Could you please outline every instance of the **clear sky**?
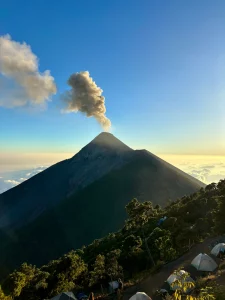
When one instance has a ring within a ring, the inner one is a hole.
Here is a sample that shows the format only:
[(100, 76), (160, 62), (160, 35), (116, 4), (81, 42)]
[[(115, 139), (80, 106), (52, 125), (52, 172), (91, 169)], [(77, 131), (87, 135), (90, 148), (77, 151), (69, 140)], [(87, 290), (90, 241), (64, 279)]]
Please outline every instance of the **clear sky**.
[(225, 155), (225, 110), (224, 106), (225, 88), (225, 0), (197, 0), (179, 1), (155, 0), (71, 1), (48, 1), (8, 0), (0, 3), (0, 36), (9, 34), (15, 42), (27, 42), (39, 59), (39, 71), (50, 70), (57, 86), (57, 94), (53, 96), (46, 109), (30, 109), (23, 107), (10, 109), (0, 106), (0, 153), (3, 161), (23, 159), (25, 154), (34, 155), (32, 158), (47, 161), (46, 156), (59, 154), (59, 160), (65, 153), (74, 153), (102, 131), (95, 119), (86, 117), (81, 113), (61, 114), (60, 96), (68, 87), (66, 81), (72, 73), (88, 70), (95, 81), (103, 90), (106, 101), (107, 117), (112, 121), (112, 133), (129, 145), (134, 148), (145, 148), (156, 154), (197, 155)]

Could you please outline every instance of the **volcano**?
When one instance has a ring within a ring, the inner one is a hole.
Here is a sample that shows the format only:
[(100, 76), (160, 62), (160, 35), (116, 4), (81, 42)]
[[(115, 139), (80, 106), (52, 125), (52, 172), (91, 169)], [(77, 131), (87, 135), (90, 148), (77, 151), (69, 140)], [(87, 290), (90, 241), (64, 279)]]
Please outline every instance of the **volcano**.
[(7, 270), (14, 268), (24, 261), (35, 264), (42, 264), (61, 255), (70, 250), (77, 248), (118, 229), (122, 226), (126, 217), (125, 206), (132, 198), (137, 198), (142, 201), (152, 201), (154, 205), (165, 206), (169, 199), (173, 200), (197, 191), (206, 185), (145, 150), (133, 150), (111, 134), (103, 132), (71, 158), (57, 163), (26, 181), (0, 195), (0, 232), (1, 244), (0, 267), (7, 266)]

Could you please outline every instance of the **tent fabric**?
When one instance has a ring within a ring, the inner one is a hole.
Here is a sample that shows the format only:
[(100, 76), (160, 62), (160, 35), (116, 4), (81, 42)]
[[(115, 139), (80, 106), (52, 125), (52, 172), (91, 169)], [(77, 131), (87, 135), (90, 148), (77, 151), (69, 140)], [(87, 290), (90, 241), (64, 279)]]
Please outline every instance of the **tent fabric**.
[(211, 251), (211, 254), (215, 256), (219, 256), (217, 255), (221, 252), (219, 251), (224, 252), (225, 252), (225, 243), (221, 243), (217, 244)]
[(53, 300), (77, 300), (76, 298), (72, 292), (66, 292), (62, 293), (50, 299)]
[(111, 281), (113, 282), (109, 282), (110, 287), (114, 290), (118, 288), (119, 288), (119, 283), (116, 281)]
[(129, 300), (152, 300), (146, 293), (142, 292), (137, 292), (136, 294), (132, 296)]
[(168, 218), (166, 217), (167, 216), (163, 217), (160, 219), (159, 220), (157, 223), (157, 226), (159, 226)]
[(187, 271), (181, 270), (176, 274), (172, 274), (168, 277), (167, 282), (170, 286), (171, 291), (172, 290), (176, 290), (179, 289), (179, 286), (175, 284), (172, 287), (171, 284), (178, 280), (182, 282), (193, 282), (194, 284), (194, 280), (189, 276), (185, 277), (187, 278), (182, 278), (182, 275), (188, 275)]
[(88, 298), (88, 296), (83, 292), (81, 292), (78, 294), (77, 295), (78, 300)]
[(214, 260), (209, 256), (207, 254), (203, 254), (201, 253), (195, 257), (191, 263), (191, 265), (197, 269), (199, 271), (213, 272), (218, 266)]

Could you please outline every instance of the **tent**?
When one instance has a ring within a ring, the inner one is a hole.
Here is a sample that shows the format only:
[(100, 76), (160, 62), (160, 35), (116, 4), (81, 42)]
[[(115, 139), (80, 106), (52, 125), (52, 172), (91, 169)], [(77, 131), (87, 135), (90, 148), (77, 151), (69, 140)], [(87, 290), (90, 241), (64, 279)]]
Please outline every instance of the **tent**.
[(89, 297), (83, 292), (81, 292), (77, 294), (77, 299), (79, 300), (86, 299)]
[(109, 293), (113, 293), (118, 287), (119, 289), (119, 285), (118, 281), (113, 281), (109, 282)]
[(109, 286), (114, 290), (118, 288), (119, 286), (119, 285), (118, 281), (111, 281), (110, 283), (109, 281)]
[(225, 252), (225, 243), (221, 243), (217, 244), (211, 251), (211, 254), (215, 256), (219, 256), (217, 255), (221, 252)]
[(158, 222), (157, 221), (157, 226), (160, 226), (167, 218), (167, 216), (163, 216), (165, 217), (160, 218)]
[(218, 266), (214, 260), (209, 256), (207, 254), (203, 254), (201, 253), (195, 257), (191, 263), (191, 265), (197, 269), (198, 271), (202, 271), (211, 272), (215, 270)]
[(136, 294), (132, 296), (129, 300), (152, 300), (146, 293), (142, 292), (137, 292)]
[(73, 293), (71, 292), (64, 292), (60, 294), (50, 299), (53, 300), (77, 300)]
[[(182, 270), (179, 271), (179, 272), (171, 274), (168, 278), (166, 282), (170, 285), (170, 289), (172, 290), (176, 290), (179, 289), (179, 285), (173, 284), (175, 285), (171, 285), (178, 280), (182, 282), (180, 283), (186, 283), (190, 282), (194, 283), (194, 280), (190, 277), (186, 271)], [(188, 289), (188, 290), (192, 290), (190, 289), (192, 288)]]

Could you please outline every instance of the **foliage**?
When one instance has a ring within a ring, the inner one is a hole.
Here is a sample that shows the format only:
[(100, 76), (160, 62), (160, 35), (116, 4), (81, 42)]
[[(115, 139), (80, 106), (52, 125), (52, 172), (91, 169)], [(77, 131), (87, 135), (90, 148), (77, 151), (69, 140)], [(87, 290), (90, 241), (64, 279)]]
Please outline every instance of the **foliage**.
[(110, 280), (115, 280), (122, 275), (123, 268), (119, 265), (118, 260), (119, 256), (120, 258), (121, 250), (120, 252), (119, 248), (108, 253), (106, 257), (106, 272)]
[(175, 294), (176, 295), (185, 295), (195, 287), (195, 283), (189, 280), (190, 276), (190, 274), (186, 272), (184, 273), (180, 273), (180, 271), (174, 271), (173, 275), (177, 275), (178, 279), (170, 285), (173, 287), (175, 287), (177, 288)]
[(146, 224), (151, 216), (154, 216), (154, 214), (156, 211), (153, 207), (152, 203), (150, 201), (140, 202), (135, 198), (136, 199), (131, 200), (126, 206), (126, 211), (128, 215), (129, 218), (127, 222), (130, 223), (137, 228), (139, 228)]
[(174, 299), (181, 300), (185, 299), (186, 300), (212, 300), (217, 299), (214, 295), (211, 287), (209, 287), (201, 288), (199, 293), (197, 296), (192, 293), (191, 291), (193, 291), (196, 285), (194, 282), (188, 280), (188, 279), (191, 275), (187, 272), (182, 274), (177, 271), (173, 272), (178, 275), (179, 279), (172, 283), (171, 286), (175, 286), (178, 287), (175, 292), (173, 296)]
[(213, 295), (214, 295), (216, 300), (225, 300), (225, 286), (219, 285), (215, 287), (213, 287)]
[[(73, 250), (56, 260), (52, 260), (47, 264), (38, 268), (27, 263), (24, 263), (5, 278), (0, 289), (0, 300), (22, 299), (33, 300), (50, 298), (63, 291), (72, 289), (76, 290), (108, 284), (109, 280), (115, 280), (122, 276), (128, 282), (134, 282), (139, 274), (153, 273), (157, 272), (164, 263), (175, 259), (189, 249), (190, 245), (199, 241), (210, 235), (225, 233), (225, 180), (221, 180), (218, 184), (212, 183), (199, 191), (189, 196), (185, 196), (175, 201), (170, 201), (166, 207), (162, 208), (158, 205), (154, 206), (150, 201), (141, 202), (134, 198), (125, 206), (128, 217), (123, 227), (117, 232), (107, 234), (104, 238), (95, 240), (90, 244), (79, 249)], [(190, 299), (224, 299), (224, 287), (217, 286), (210, 290), (203, 281), (197, 280), (196, 287), (199, 295), (184, 296), (186, 289), (191, 286), (182, 278), (180, 288), (175, 294), (178, 300), (181, 296)], [(158, 226), (158, 222), (163, 216), (167, 216), (166, 220)], [(155, 266), (149, 259), (149, 251), (154, 260)]]
[(11, 300), (12, 299), (11, 296), (6, 296), (3, 291), (0, 285), (0, 300)]
[(218, 207), (216, 213), (215, 224), (215, 228), (217, 232), (221, 234), (225, 233), (225, 217), (224, 219), (225, 211), (225, 195), (218, 197)]
[(93, 270), (90, 273), (90, 277), (89, 286), (92, 286), (98, 283), (101, 283), (103, 279), (104, 279), (106, 275), (105, 260), (105, 256), (100, 254), (96, 257), (96, 258), (95, 262), (93, 266)]
[(11, 295), (13, 298), (19, 296), (23, 288), (25, 287), (26, 283), (26, 275), (23, 273), (18, 271), (14, 271), (13, 273), (9, 275), (3, 283), (3, 289), (6, 295)]

